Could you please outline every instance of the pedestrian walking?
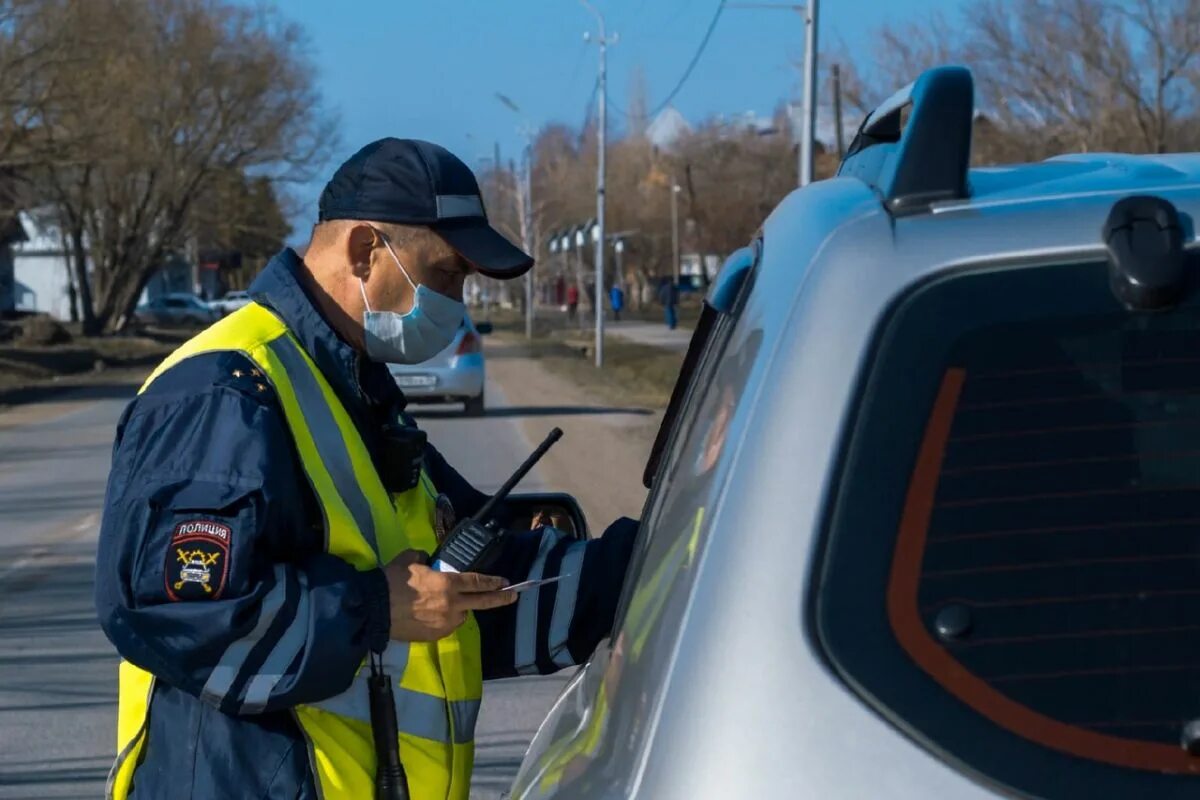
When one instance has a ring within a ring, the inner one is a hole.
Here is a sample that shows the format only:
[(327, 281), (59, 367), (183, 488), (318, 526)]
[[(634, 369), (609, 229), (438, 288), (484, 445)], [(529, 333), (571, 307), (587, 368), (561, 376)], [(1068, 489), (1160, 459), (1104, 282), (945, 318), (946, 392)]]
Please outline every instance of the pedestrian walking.
[(619, 283), (614, 283), (610, 289), (610, 302), (613, 312), (615, 321), (620, 321), (624, 304), (625, 294), (623, 289)]
[[(95, 581), (98, 620), (120, 655), (117, 757), (109, 778), (109, 798), (245, 798), (466, 800), (470, 791), (474, 730), (485, 678), (552, 672), (587, 659), (611, 627), (637, 523), (620, 519), (600, 538), (580, 542), (551, 527), (506, 533), (489, 574), (435, 572), (427, 558), (459, 518), (477, 513), (488, 498), (461, 478), (417, 428), (385, 363), (423, 362), (447, 346), (464, 320), (463, 284), (470, 273), (511, 280), (530, 269), (533, 260), (488, 225), (475, 176), (459, 158), (428, 142), (384, 138), (363, 148), (338, 169), (320, 197), (319, 219), (303, 259), (290, 248), (277, 254), (250, 288), (251, 302), (190, 340), (156, 369), (119, 421), (101, 531)], [(502, 588), (530, 577), (561, 579), (518, 595)]]
[(576, 319), (579, 302), (579, 289), (575, 283), (571, 283), (567, 288), (566, 293), (568, 316), (568, 320), (573, 323)]
[(659, 298), (664, 308), (665, 323), (669, 330), (674, 330), (677, 326), (678, 319), (677, 316), (678, 288), (676, 284), (668, 278), (663, 280), (662, 286), (660, 287)]

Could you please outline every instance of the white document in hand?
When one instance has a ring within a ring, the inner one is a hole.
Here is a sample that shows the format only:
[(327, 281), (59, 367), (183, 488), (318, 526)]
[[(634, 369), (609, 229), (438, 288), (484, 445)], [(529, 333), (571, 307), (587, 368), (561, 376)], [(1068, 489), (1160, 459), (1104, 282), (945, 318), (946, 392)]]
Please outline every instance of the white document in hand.
[(559, 581), (570, 576), (570, 574), (565, 574), (550, 578), (535, 580), (530, 580), (503, 587), (501, 591), (508, 591), (521, 592), (533, 588)]

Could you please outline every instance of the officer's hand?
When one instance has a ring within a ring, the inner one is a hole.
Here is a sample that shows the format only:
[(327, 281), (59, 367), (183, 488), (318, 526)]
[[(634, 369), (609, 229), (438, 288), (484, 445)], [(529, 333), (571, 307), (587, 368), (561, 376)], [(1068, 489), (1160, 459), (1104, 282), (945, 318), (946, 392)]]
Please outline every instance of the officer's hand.
[(552, 527), (565, 532), (571, 532), (573, 528), (569, 518), (563, 513), (557, 509), (544, 508), (537, 511), (533, 516), (531, 520), (531, 529), (536, 529), (540, 527), (547, 526)]
[(450, 634), (465, 621), (468, 611), (492, 609), (507, 605), (518, 599), (515, 592), (498, 590), (507, 584), (506, 578), (475, 573), (444, 573), (433, 570), (424, 564), (424, 554), (411, 549), (400, 554), (383, 569), (389, 584), (391, 617), (390, 639), (401, 641), (436, 641)]

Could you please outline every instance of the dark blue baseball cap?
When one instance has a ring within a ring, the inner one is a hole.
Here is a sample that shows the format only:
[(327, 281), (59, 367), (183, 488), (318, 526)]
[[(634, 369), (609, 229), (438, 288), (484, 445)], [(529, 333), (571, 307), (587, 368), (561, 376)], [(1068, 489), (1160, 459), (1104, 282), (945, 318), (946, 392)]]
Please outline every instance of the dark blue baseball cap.
[(476, 178), (467, 165), (444, 148), (429, 142), (388, 137), (368, 144), (341, 165), (323, 191), (319, 203), (319, 221), (345, 219), (375, 221), (429, 227), (482, 274), (501, 279), (518, 277), (530, 269), (534, 262), (532, 257), (511, 243), (488, 223)]

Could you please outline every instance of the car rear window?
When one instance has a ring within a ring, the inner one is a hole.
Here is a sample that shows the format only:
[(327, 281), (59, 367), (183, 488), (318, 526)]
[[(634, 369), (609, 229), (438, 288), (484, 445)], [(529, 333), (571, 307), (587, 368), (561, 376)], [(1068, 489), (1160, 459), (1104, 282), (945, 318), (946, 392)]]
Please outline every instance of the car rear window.
[(835, 668), (881, 712), (942, 757), (983, 779), (1036, 797), (1185, 797), (1200, 791), (1200, 761), (1180, 745), (1185, 724), (1200, 717), (1200, 316), (1193, 300), (1168, 313), (1150, 314), (1123, 311), (1108, 290), (1105, 263), (970, 272), (923, 287), (900, 303), (883, 329), (864, 387), (829, 526), (824, 573), (815, 606), (818, 635)]

